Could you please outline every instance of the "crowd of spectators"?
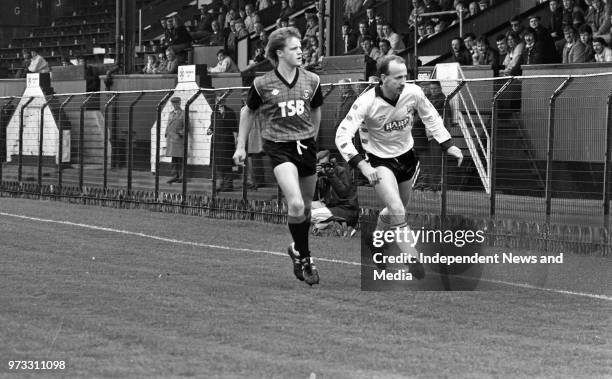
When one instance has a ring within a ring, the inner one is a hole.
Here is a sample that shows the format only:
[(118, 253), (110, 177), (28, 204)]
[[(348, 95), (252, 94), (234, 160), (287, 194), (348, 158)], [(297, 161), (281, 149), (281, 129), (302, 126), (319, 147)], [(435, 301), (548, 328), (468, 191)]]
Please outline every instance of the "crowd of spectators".
[[(147, 55), (147, 63), (142, 72), (149, 74), (176, 72), (176, 67), (167, 65), (168, 59), (161, 59), (161, 52), (165, 57), (170, 54), (175, 56), (180, 65), (188, 60), (187, 52), (193, 44), (212, 46), (218, 46), (223, 58), (215, 68), (211, 68), (210, 72), (229, 72), (235, 69), (237, 41), (248, 36), (254, 43), (253, 54), (250, 58), (249, 65), (257, 64), (265, 60), (264, 53), (269, 33), (276, 28), (290, 26), (298, 28), (303, 36), (302, 47), (304, 54), (304, 66), (309, 69), (319, 64), (322, 54), (319, 44), (321, 36), (319, 35), (318, 6), (306, 9), (303, 13), (304, 22), (297, 22), (295, 15), (305, 3), (294, 0), (257, 0), (239, 7), (234, 0), (215, 0), (210, 4), (202, 5), (199, 9), (199, 13), (185, 24), (179, 15), (161, 19), (160, 24), (164, 33), (161, 37), (159, 46), (154, 47), (158, 55)], [(274, 25), (264, 25), (260, 16), (260, 12), (277, 5), (279, 12)]]
[(563, 0), (561, 5), (557, 0), (547, 1), (549, 7), (546, 17), (531, 15), (525, 21), (516, 16), (511, 19), (509, 32), (496, 36), (496, 49), (491, 47), (486, 36), (476, 37), (469, 32), (461, 38), (454, 38), (451, 44), (452, 60), (463, 65), (489, 65), (501, 75), (520, 75), (521, 65), (558, 63), (565, 64), (597, 62), (612, 62), (612, 50), (607, 46), (612, 40), (612, 14), (608, 5), (602, 0), (592, 0), (583, 2), (571, 0)]

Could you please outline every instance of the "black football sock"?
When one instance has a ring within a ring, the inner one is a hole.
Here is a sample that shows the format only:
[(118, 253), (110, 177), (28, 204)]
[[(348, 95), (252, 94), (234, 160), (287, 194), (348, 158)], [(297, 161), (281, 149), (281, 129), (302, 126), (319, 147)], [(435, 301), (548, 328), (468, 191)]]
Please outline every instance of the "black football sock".
[(295, 245), (295, 249), (299, 252), (302, 258), (310, 256), (308, 242), (310, 222), (309, 218), (305, 215), (301, 216), (288, 216), (288, 223), (289, 229), (293, 239)]

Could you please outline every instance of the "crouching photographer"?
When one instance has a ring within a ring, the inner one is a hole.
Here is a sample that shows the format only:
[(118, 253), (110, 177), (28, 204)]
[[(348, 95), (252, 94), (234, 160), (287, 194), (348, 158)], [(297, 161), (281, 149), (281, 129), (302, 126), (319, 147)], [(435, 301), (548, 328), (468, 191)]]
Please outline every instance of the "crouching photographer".
[(327, 149), (317, 153), (317, 164), (316, 168), (317, 176), (317, 182), (314, 200), (312, 205), (311, 222), (314, 225), (313, 230), (313, 234), (319, 234), (321, 230), (325, 229), (334, 222), (345, 224), (350, 228), (346, 231), (347, 236), (351, 237), (355, 233), (354, 228), (357, 224), (359, 213), (359, 209), (357, 197), (357, 189), (352, 180), (352, 176), (350, 170), (342, 165), (336, 163), (335, 159), (330, 159), (330, 153)]

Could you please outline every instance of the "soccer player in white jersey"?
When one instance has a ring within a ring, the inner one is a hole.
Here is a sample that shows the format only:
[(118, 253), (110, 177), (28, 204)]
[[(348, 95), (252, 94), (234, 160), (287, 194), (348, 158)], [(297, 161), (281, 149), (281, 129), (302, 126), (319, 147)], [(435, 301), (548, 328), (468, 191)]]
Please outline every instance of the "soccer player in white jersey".
[[(460, 165), (463, 159), (462, 151), (452, 144), (451, 136), (443, 124), (443, 120), (418, 85), (406, 83), (407, 69), (404, 59), (394, 55), (383, 57), (377, 66), (380, 83), (360, 96), (355, 102), (337, 130), (335, 142), (344, 159), (353, 167), (358, 168), (373, 186), (378, 196), (386, 205), (379, 215), (376, 230), (394, 230), (398, 228), (408, 228), (405, 216), (405, 208), (409, 200), (411, 191), (411, 180), (415, 173), (418, 162), (414, 149), (414, 142), (411, 131), (416, 110), (427, 130), (449, 155), (455, 157)], [(409, 270), (415, 278), (422, 279), (425, 275), (423, 266), (418, 262), (416, 250), (410, 246), (409, 241), (397, 241), (401, 252), (410, 256), (413, 263), (409, 264)], [(366, 157), (359, 154), (351, 140), (358, 130)]]
[(301, 68), (302, 62), (301, 37), (298, 30), (291, 27), (279, 29), (271, 33), (266, 49), (267, 55), (275, 69), (255, 79), (247, 97), (247, 106), (242, 109), (241, 113), (236, 151), (233, 158), (237, 164), (243, 164), (247, 154), (245, 148), (251, 125), (255, 123), (255, 111), (261, 112), (261, 117), (267, 121), (261, 124), (261, 135), (264, 141), (263, 150), (270, 158), (276, 179), (287, 200), (288, 208), (288, 226), (294, 242), (288, 247), (288, 253), (293, 263), (293, 270), (296, 278), (310, 285), (319, 283), (318, 271), (310, 255), (309, 245), (310, 213), (316, 185), (316, 138), (320, 123), (323, 97), (318, 76)]

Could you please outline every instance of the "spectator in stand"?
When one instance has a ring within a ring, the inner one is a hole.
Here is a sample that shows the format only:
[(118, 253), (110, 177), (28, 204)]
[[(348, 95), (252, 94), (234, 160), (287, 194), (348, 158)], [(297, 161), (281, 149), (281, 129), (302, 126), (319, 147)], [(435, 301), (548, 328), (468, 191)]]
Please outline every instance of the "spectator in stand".
[(585, 24), (580, 27), (579, 32), (579, 36), (580, 40), (585, 46), (585, 62), (594, 62), (595, 60), (594, 56), (595, 54), (593, 46), (593, 41), (592, 28), (587, 24)]
[(163, 74), (177, 74), (178, 71), (179, 61), (177, 57), (172, 48), (168, 48), (166, 51), (166, 63), (165, 67), (160, 66), (158, 69), (158, 73)]
[(574, 1), (572, 0), (563, 0), (562, 3), (563, 4), (562, 11), (562, 25), (573, 25), (574, 15)]
[[(468, 16), (469, 18), (469, 12), (466, 8), (462, 0), (455, 0), (455, 5), (454, 7), (458, 15), (462, 15), (462, 18), (465, 20)], [(451, 26), (456, 24), (460, 22), (459, 21), (458, 17), (451, 22)]]
[(226, 51), (231, 57), (236, 57), (236, 52), (237, 36), (235, 24), (236, 24), (236, 20), (230, 20), (229, 27), (226, 31), (226, 35), (225, 42)]
[(271, 3), (270, 0), (257, 0), (256, 3), (256, 9), (259, 11), (263, 10), (270, 7)]
[(490, 47), (488, 39), (484, 36), (480, 36), (476, 41), (476, 45), (477, 59), (472, 62), (476, 65), (487, 66), (491, 66), (494, 70), (499, 64), (499, 56), (498, 51)]
[(167, 67), (167, 63), (168, 61), (165, 52), (159, 52), (157, 56), (157, 69), (155, 73), (160, 73), (160, 70), (164, 69)]
[(248, 36), (249, 33), (246, 28), (243, 20), (239, 18), (240, 19), (237, 19), (235, 23), (236, 35), (237, 40), (239, 40), (247, 36)]
[(230, 73), (239, 72), (238, 68), (232, 59), (227, 54), (225, 50), (222, 49), (217, 52), (217, 57), (218, 61), (217, 65), (213, 67), (208, 69), (208, 72), (213, 73)]
[(434, 34), (440, 33), (442, 31), (447, 27), (446, 21), (442, 20), (441, 21), (436, 24), (435, 23), (434, 30)]
[(285, 27), (288, 27), (288, 18), (285, 17), (277, 19), (276, 23), (276, 27), (277, 29)]
[(249, 62), (249, 67), (256, 65), (261, 62), (266, 60), (265, 55), (265, 48), (261, 46), (259, 46), (255, 49), (253, 57)]
[(583, 13), (578, 11), (575, 11), (573, 15), (573, 25), (574, 29), (579, 30), (581, 26), (585, 24), (585, 18)]
[(366, 10), (366, 22), (368, 30), (368, 33), (374, 42), (378, 37), (376, 27), (377, 23), (376, 22), (376, 18), (375, 9), (372, 7), (368, 7)]
[[(288, 18), (299, 10), (296, 4), (295, 0), (288, 0), (287, 3), (287, 7), (283, 9), (281, 4), (281, 13), (280, 17), (282, 18), (284, 17)], [(281, 3), (282, 5), (282, 0)]]
[(390, 44), (393, 51), (398, 52), (405, 50), (406, 48), (401, 36), (395, 32), (392, 26), (388, 21), (383, 24), (383, 33), (384, 39), (388, 40)]
[(534, 32), (536, 44), (538, 45), (538, 49), (542, 59), (542, 63), (558, 63), (559, 61), (557, 52), (554, 41), (549, 30), (542, 26), (540, 17), (536, 15), (529, 16), (529, 21), (530, 29)]
[(524, 35), (525, 29), (522, 24), (521, 19), (517, 16), (513, 16), (510, 21), (510, 25), (511, 29), (510, 32), (514, 32), (518, 34), (521, 39), (522, 39), (523, 35)]
[(489, 0), (480, 0), (478, 3), (479, 9), (481, 12), (488, 8), (490, 4), (489, 5)]
[(468, 7), (469, 17), (471, 17), (477, 15), (479, 12), (480, 14), (480, 8), (477, 1), (473, 1), (469, 3)]
[(177, 15), (173, 16), (174, 32), (172, 36), (171, 43), (171, 47), (177, 57), (180, 61), (182, 63), (187, 61), (187, 51), (191, 46), (192, 39), (191, 36), (185, 27), (183, 23), (181, 18)]
[[(594, 36), (598, 36), (606, 33), (609, 29), (609, 18), (606, 11), (605, 6), (602, 0), (593, 0), (585, 18), (587, 24), (591, 27)], [(606, 30), (606, 26), (608, 26), (608, 30)]]
[[(255, 36), (259, 36), (260, 35), (263, 30), (264, 32), (264, 26), (262, 22), (260, 21), (259, 21), (254, 24), (254, 32)], [(259, 17), (258, 15), (257, 17)]]
[(142, 71), (143, 74), (156, 74), (158, 66), (157, 61), (155, 55), (147, 55), (147, 61)]
[(164, 45), (166, 36), (167, 34), (167, 22), (166, 18), (161, 17), (159, 21), (163, 33), (161, 37), (160, 38), (160, 44), (163, 45)]
[(250, 33), (254, 32), (254, 25), (256, 21), (255, 17), (256, 13), (254, 12), (253, 5), (249, 3), (250, 4), (246, 4), (245, 8), (245, 12), (244, 23), (247, 30)]
[(596, 37), (593, 41), (593, 47), (595, 54), (595, 62), (612, 62), (612, 49), (606, 46), (605, 40), (600, 37)]
[[(441, 9), (439, 5), (439, 4), (432, 0), (424, 0), (423, 5), (424, 14), (425, 13), (439, 12)], [(427, 17), (423, 17), (422, 22), (426, 22), (432, 19), (432, 15)], [(438, 15), (435, 17), (439, 19)]]
[(372, 39), (368, 36), (364, 38), (364, 39), (361, 46), (364, 54), (372, 60), (376, 62), (381, 55), (381, 53), (379, 49), (373, 45), (373, 43)]
[(553, 40), (557, 40), (562, 39), (563, 15), (563, 9), (559, 7), (559, 0), (549, 0), (549, 12), (547, 18), (548, 25), (548, 29)]
[(418, 39), (417, 40), (417, 44), (418, 44), (427, 39), (429, 36), (427, 33), (425, 24), (421, 23), (423, 24), (419, 24), (417, 28), (417, 35)]
[(49, 73), (50, 71), (49, 66), (46, 60), (40, 55), (39, 55), (37, 51), (31, 48), (31, 60), (28, 66), (28, 73)]
[(174, 31), (174, 25), (173, 20), (171, 17), (166, 19), (166, 29), (164, 33), (163, 42), (164, 43), (160, 46), (162, 47), (164, 51), (169, 47), (172, 45), (173, 36), (175, 32)]
[(281, 0), (281, 7), (278, 19), (286, 17), (288, 18), (291, 13), (288, 7), (288, 0)]
[(364, 39), (367, 37), (372, 38), (369, 36), (369, 32), (368, 30), (366, 21), (360, 21), (358, 25), (358, 31), (359, 33), (357, 39), (357, 46), (360, 47)]
[(435, 34), (435, 23), (431, 20), (430, 20), (426, 22), (425, 27), (425, 33), (427, 37), (428, 38), (429, 38)]
[(563, 49), (562, 58), (562, 64), (580, 63), (584, 63), (586, 58), (586, 47), (577, 37), (577, 33), (575, 29), (569, 25), (564, 28), (564, 35), (566, 43)]
[(454, 37), (451, 42), (451, 46), (453, 57), (453, 61), (458, 63), (461, 65), (472, 65), (472, 56), (466, 48), (462, 39), (458, 37)]
[(198, 23), (198, 30), (203, 32), (207, 32), (209, 33), (213, 31), (211, 25), (213, 20), (217, 19), (217, 15), (212, 8), (205, 5), (201, 5), (200, 12)]
[(472, 33), (468, 33), (464, 35), (463, 39), (464, 45), (467, 50), (472, 57), (472, 61), (475, 55), (477, 55), (476, 51), (475, 53), (476, 47), (476, 36)]
[(304, 61), (304, 67), (307, 69), (311, 69), (318, 65), (320, 60), (321, 56), (320, 50), (318, 44), (319, 44), (318, 40), (316, 36), (309, 37), (309, 41), (308, 45), (306, 49), (308, 52), (308, 61)]
[(353, 33), (350, 22), (346, 22), (342, 25), (342, 29), (341, 33), (343, 42), (343, 53), (345, 54), (349, 52), (357, 47), (357, 36)]
[(388, 40), (384, 39), (383, 39), (378, 42), (379, 52), (380, 50), (380, 56), (377, 62), (381, 60), (384, 56), (391, 55), (395, 55), (395, 53), (391, 48), (391, 46)]
[(422, 1), (423, 0), (412, 0), (412, 10), (409, 16), (408, 20), (408, 24), (411, 29), (415, 28), (416, 27), (421, 24), (421, 22), (420, 17), (416, 17), (418, 16), (416, 15), (424, 12), (424, 5)]
[(521, 74), (521, 63), (522, 55), (525, 45), (521, 38), (517, 32), (510, 32), (507, 37), (508, 54), (506, 56), (504, 63), (505, 69), (501, 72), (505, 76), (517, 76)]
[(268, 41), (268, 35), (266, 31), (262, 31), (259, 36), (259, 41), (258, 43), (260, 47), (264, 48), (264, 51), (267, 45)]
[(304, 34), (303, 35), (303, 44), (307, 43), (310, 37), (316, 37), (319, 29), (319, 26), (316, 19), (313, 17), (309, 17), (307, 20), (307, 28)]
[(505, 35), (503, 34), (499, 34), (496, 38), (496, 44), (499, 57), (498, 64), (499, 62), (498, 66), (493, 68), (493, 69), (497, 72), (496, 77), (499, 72), (505, 68), (504, 64), (508, 51), (507, 43), (507, 39)]
[(542, 46), (538, 40), (536, 35), (533, 29), (529, 28), (525, 33), (524, 37), (525, 47), (523, 51), (521, 60), (522, 64), (530, 65), (535, 64), (540, 64), (544, 63), (544, 59)]
[(226, 30), (226, 34), (228, 33), (231, 28), (230, 23), (231, 25), (231, 21), (237, 20), (238, 16), (236, 9), (230, 8), (226, 14), (224, 20), (224, 29)]

